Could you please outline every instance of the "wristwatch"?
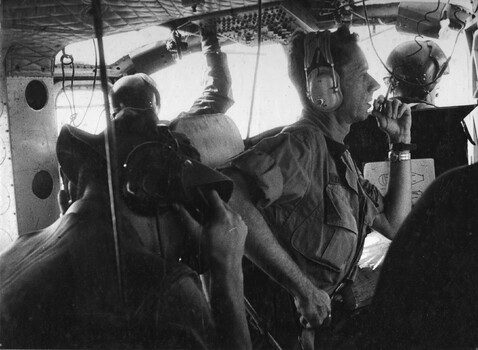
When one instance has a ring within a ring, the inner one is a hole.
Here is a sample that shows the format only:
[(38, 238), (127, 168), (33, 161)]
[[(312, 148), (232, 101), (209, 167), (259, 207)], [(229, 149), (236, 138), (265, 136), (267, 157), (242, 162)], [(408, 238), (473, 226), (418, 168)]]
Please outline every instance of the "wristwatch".
[(398, 162), (407, 160), (411, 160), (411, 155), (410, 151), (400, 151), (402, 152), (391, 150), (388, 154), (388, 158), (390, 162)]

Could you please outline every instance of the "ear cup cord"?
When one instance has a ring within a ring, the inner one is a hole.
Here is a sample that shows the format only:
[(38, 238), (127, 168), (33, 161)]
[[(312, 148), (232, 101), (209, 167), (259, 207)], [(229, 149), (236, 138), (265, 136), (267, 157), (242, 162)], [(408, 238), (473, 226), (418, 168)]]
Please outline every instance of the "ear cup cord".
[(304, 69), (306, 88), (306, 93), (307, 97), (317, 109), (323, 112), (330, 112), (336, 110), (342, 103), (343, 97), (340, 88), (340, 78), (336, 72), (331, 50), (331, 32), (327, 30), (311, 33), (307, 33), (304, 38)]
[(324, 43), (320, 46), (322, 55), (323, 55), (327, 63), (331, 66), (332, 70), (333, 88), (334, 92), (338, 92), (338, 87), (336, 74), (335, 70), (335, 66), (331, 52), (330, 37), (331, 33), (328, 31), (326, 31), (323, 39)]
[(387, 72), (398, 81), (408, 83), (411, 85), (426, 87), (431, 85), (438, 81), (445, 72), (450, 62), (455, 50), (459, 36), (465, 29), (465, 24), (461, 27), (456, 36), (452, 51), (438, 72), (435, 77), (430, 83), (426, 84), (420, 84), (410, 83), (394, 74), (393, 70), (390, 70), (380, 56), (374, 44), (369, 17), (368, 16), (367, 9), (365, 3), (366, 0), (361, 0), (363, 8), (365, 21), (367, 26), (369, 37), (373, 51), (380, 62)]

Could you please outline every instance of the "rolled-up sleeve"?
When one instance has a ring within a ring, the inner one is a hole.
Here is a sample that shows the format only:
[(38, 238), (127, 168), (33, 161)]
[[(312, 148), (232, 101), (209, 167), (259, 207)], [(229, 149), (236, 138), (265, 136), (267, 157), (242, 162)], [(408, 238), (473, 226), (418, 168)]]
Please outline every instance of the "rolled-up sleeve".
[(376, 208), (377, 208), (378, 212), (379, 213), (383, 213), (384, 209), (384, 198), (377, 187), (361, 176), (360, 175), (360, 180), (363, 190), (364, 188), (365, 193), (373, 203)]
[(376, 186), (371, 183), (367, 180), (360, 176), (359, 180), (364, 191), (368, 199), (365, 216), (365, 223), (370, 226), (371, 226), (377, 215), (384, 213), (384, 198)]
[(310, 170), (313, 163), (311, 159), (313, 153), (310, 149), (309, 144), (305, 139), (296, 137), (289, 133), (281, 133), (276, 136), (264, 139), (252, 148), (236, 157), (232, 161), (232, 165), (248, 176), (253, 182), (256, 188), (259, 192), (256, 205), (263, 208), (275, 203), (285, 202), (301, 198), (305, 193), (309, 186), (310, 182)]

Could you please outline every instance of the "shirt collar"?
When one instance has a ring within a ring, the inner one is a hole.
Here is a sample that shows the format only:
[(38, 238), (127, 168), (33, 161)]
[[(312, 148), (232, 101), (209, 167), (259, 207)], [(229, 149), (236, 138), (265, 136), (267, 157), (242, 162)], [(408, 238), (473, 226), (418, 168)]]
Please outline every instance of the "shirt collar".
[(337, 159), (341, 157), (349, 148), (348, 146), (342, 143), (338, 142), (327, 136), (325, 136), (325, 138), (329, 152), (330, 152), (333, 158)]
[(310, 103), (305, 105), (302, 111), (302, 118), (309, 121), (316, 126), (322, 131), (324, 135), (338, 142), (342, 142), (348, 132), (343, 127), (339, 125), (334, 115), (331, 117), (323, 112), (316, 110)]
[(304, 108), (302, 112), (302, 120), (303, 120), (317, 128), (324, 134), (326, 141), (328, 149), (332, 156), (337, 159), (341, 157), (349, 148), (348, 146), (342, 143), (337, 141), (333, 138), (329, 128), (327, 126), (323, 121), (326, 118), (321, 118), (321, 115), (317, 112), (312, 111), (310, 108)]

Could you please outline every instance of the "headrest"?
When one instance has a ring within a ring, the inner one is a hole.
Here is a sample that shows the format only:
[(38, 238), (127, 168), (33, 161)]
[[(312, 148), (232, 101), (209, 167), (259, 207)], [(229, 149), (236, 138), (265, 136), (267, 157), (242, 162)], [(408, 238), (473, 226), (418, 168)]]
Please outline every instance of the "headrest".
[(210, 167), (215, 168), (227, 162), (227, 160), (235, 156), (244, 150), (244, 144), (240, 133), (234, 121), (229, 117), (223, 114), (190, 115), (184, 113), (171, 122), (170, 126), (173, 131), (181, 133), (187, 136), (193, 146), (197, 149), (201, 156), (202, 163)]

